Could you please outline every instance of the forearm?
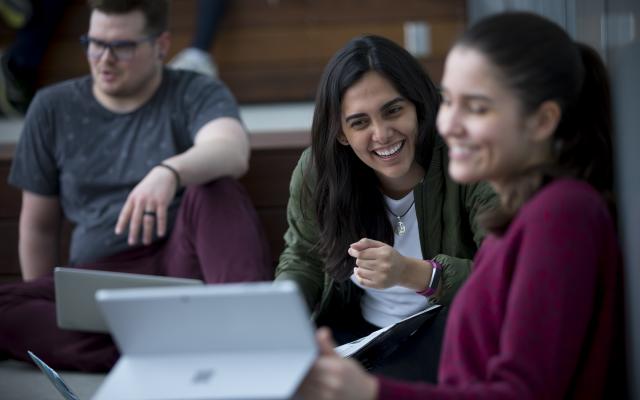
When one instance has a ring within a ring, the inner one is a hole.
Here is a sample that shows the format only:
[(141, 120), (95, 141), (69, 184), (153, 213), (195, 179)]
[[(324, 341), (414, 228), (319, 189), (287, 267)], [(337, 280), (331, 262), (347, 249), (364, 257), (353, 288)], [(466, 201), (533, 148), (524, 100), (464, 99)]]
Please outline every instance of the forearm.
[(199, 146), (195, 146), (185, 152), (170, 158), (163, 162), (173, 167), (179, 173), (181, 185), (196, 185), (211, 181), (221, 177), (227, 176), (238, 178), (242, 176), (248, 170), (248, 155), (244, 155), (241, 151), (230, 149), (223, 143), (218, 143), (210, 142)]
[(47, 274), (60, 262), (59, 254), (60, 242), (60, 231), (59, 227), (50, 227), (47, 229), (29, 229), (25, 230), (21, 229), (19, 244), (19, 253), (20, 263), (23, 280), (27, 281), (32, 280)]
[(162, 161), (177, 170), (182, 185), (195, 185), (211, 181), (221, 177), (227, 176), (238, 178), (247, 172), (249, 163), (250, 149), (249, 138), (238, 121), (230, 118), (222, 118), (205, 125), (196, 138), (194, 146), (182, 153)]
[(432, 266), (428, 261), (409, 257), (404, 257), (405, 263), (405, 267), (402, 279), (400, 284), (405, 287), (417, 291), (423, 291), (428, 287), (431, 281), (433, 270)]

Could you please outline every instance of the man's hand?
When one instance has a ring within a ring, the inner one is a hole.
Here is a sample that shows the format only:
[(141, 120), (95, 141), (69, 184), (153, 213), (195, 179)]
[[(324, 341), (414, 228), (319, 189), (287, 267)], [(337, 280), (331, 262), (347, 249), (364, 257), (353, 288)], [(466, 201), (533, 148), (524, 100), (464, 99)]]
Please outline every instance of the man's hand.
[(354, 268), (354, 273), (361, 285), (368, 287), (382, 289), (391, 287), (397, 285), (403, 285), (406, 266), (406, 259), (397, 250), (385, 243), (370, 239), (364, 238), (350, 245), (348, 252), (352, 257), (356, 258), (356, 268)]
[(298, 390), (297, 395), (301, 398), (307, 400), (340, 400), (344, 399), (357, 400), (372, 400), (377, 398), (379, 388), (377, 379), (368, 373), (354, 360), (341, 358), (334, 350), (335, 344), (332, 339), (330, 329), (321, 327), (317, 332), (317, 340), (320, 352), (319, 356)]
[(168, 208), (178, 189), (176, 177), (167, 167), (155, 166), (130, 193), (119, 215), (115, 230), (116, 235), (122, 234), (128, 224), (129, 230), (128, 241), (129, 245), (137, 244), (142, 232), (142, 243), (146, 245), (151, 244), (154, 226), (158, 237), (163, 237), (167, 232)]

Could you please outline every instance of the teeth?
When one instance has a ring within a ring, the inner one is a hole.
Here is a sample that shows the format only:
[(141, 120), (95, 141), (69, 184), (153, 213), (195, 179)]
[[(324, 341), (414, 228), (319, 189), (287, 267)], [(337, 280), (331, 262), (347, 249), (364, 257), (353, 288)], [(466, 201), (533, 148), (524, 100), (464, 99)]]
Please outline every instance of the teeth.
[(452, 156), (463, 156), (467, 155), (471, 153), (471, 149), (469, 147), (463, 146), (452, 146), (451, 145), (450, 150)]
[(387, 157), (392, 155), (398, 152), (402, 146), (403, 142), (399, 142), (399, 143), (389, 148), (385, 149), (375, 150), (374, 152), (378, 155), (383, 157)]

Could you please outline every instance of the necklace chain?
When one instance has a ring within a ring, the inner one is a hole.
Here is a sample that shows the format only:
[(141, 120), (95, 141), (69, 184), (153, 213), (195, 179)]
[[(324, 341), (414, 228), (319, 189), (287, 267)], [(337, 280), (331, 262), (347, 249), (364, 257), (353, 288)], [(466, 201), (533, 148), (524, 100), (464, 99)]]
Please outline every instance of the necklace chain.
[(400, 215), (395, 214), (385, 203), (385, 205), (387, 209), (395, 218), (400, 219), (404, 217), (411, 209), (415, 203), (415, 198), (405, 212), (404, 210), (404, 212)]
[(399, 236), (403, 236), (406, 232), (406, 227), (404, 223), (403, 223), (401, 219), (409, 212), (414, 205), (415, 203), (415, 197), (412, 202), (406, 211), (399, 215), (395, 214), (388, 206), (385, 202), (385, 206), (390, 213), (396, 218), (396, 222), (394, 228), (394, 232)]

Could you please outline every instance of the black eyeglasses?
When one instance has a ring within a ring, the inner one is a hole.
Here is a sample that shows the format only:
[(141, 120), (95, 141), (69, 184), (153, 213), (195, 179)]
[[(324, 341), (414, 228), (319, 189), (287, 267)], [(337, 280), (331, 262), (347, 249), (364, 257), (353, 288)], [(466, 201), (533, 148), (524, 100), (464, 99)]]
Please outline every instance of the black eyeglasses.
[(158, 35), (152, 35), (136, 40), (119, 40), (107, 42), (98, 39), (92, 38), (85, 34), (80, 37), (80, 42), (84, 47), (89, 58), (93, 60), (97, 60), (101, 58), (106, 50), (110, 50), (115, 59), (119, 61), (128, 61), (132, 59), (138, 46), (143, 43), (148, 41), (152, 41), (156, 39)]

